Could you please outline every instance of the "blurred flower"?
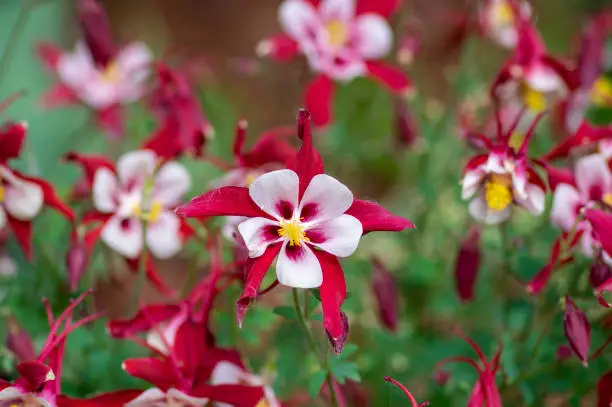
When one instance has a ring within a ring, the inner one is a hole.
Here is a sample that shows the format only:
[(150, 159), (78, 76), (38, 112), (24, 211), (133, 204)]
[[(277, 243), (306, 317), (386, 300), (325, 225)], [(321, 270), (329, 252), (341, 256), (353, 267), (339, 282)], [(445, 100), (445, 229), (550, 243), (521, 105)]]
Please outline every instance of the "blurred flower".
[(556, 356), (557, 360), (561, 361), (570, 358), (573, 353), (571, 347), (565, 345), (561, 345), (557, 347)]
[(71, 209), (62, 202), (57, 195), (52, 185), (43, 179), (27, 176), (9, 167), (9, 161), (20, 156), (26, 135), (27, 125), (25, 122), (7, 123), (0, 130), (0, 231), (8, 224), (27, 258), (31, 258), (32, 254), (31, 242), (32, 238), (32, 221), (43, 209), (45, 205), (56, 210), (69, 220), (74, 222), (74, 215)]
[(526, 1), (520, 0), (485, 0), (480, 7), (478, 16), (480, 27), (485, 34), (494, 41), (505, 48), (513, 48), (517, 46), (519, 40), (518, 21), (527, 20), (531, 17), (532, 10), (530, 5)]
[(421, 136), (418, 123), (414, 116), (411, 108), (407, 104), (403, 98), (399, 97), (395, 99), (394, 108), (396, 129), (396, 138), (400, 146), (405, 147), (412, 147), (418, 142)]
[(413, 33), (409, 33), (400, 38), (396, 53), (396, 58), (398, 62), (402, 65), (410, 65), (413, 61), (421, 46), (421, 40), (418, 36)]
[(612, 278), (612, 267), (599, 259), (597, 259), (592, 265), (590, 269), (589, 277), (589, 281), (592, 288), (596, 289)]
[(17, 363), (34, 360), (36, 359), (36, 355), (31, 337), (27, 331), (18, 323), (14, 316), (9, 314), (6, 318), (7, 333), (6, 342), (6, 348), (15, 356)]
[(449, 372), (442, 370), (438, 370), (433, 373), (432, 377), (434, 381), (437, 385), (442, 386), (446, 385), (450, 379), (451, 375)]
[(178, 214), (187, 217), (222, 216), (245, 216), (250, 218), (237, 226), (249, 250), (245, 288), (238, 302), (238, 317), (241, 321), (250, 301), (256, 297), (263, 278), (277, 254), (276, 275), (281, 284), (298, 288), (320, 288), (324, 315), (324, 326), (335, 341), (341, 338), (344, 331), (340, 308), (346, 296), (346, 286), (344, 276), (338, 257), (347, 257), (355, 251), (362, 234), (377, 230), (400, 231), (414, 226), (408, 220), (392, 215), (380, 206), (372, 202), (356, 200), (348, 188), (333, 178), (325, 174), (321, 157), (313, 146), (308, 112), (302, 110), (298, 117), (298, 135), (302, 140), (302, 146), (291, 169), (274, 171), (263, 175), (252, 182), (249, 188), (226, 186), (206, 193), (178, 209)]
[(158, 64), (156, 68), (156, 84), (150, 96), (149, 103), (158, 120), (159, 128), (144, 144), (144, 148), (149, 148), (159, 152), (163, 158), (174, 158), (184, 153), (191, 153), (200, 156), (207, 140), (214, 136), (214, 129), (204, 114), (186, 76), (177, 69), (173, 69), (163, 64)]
[(481, 252), (480, 247), (480, 228), (475, 226), (470, 229), (462, 242), (456, 261), (455, 270), (455, 280), (457, 293), (462, 301), (471, 301), (474, 297), (474, 290), (477, 280), (478, 273), (480, 265)]
[(305, 97), (305, 105), (312, 113), (314, 123), (319, 126), (328, 124), (331, 119), (333, 85), (332, 81), (347, 82), (359, 76), (369, 76), (380, 81), (396, 93), (407, 93), (411, 88), (411, 83), (403, 72), (377, 61), (385, 56), (392, 50), (393, 34), (387, 19), (397, 8), (401, 1), (395, 0), (360, 1), (354, 0), (323, 0), (316, 6), (311, 2), (304, 0), (285, 0), (279, 10), (279, 19), (285, 33), (262, 41), (258, 46), (257, 51), (260, 56), (270, 56), (280, 61), (289, 60), (299, 52), (305, 55), (312, 70), (319, 74), (307, 87)]
[(577, 151), (581, 151), (587, 149), (594, 150), (599, 142), (600, 153), (606, 157), (612, 157), (612, 151), (609, 147), (608, 141), (612, 139), (612, 125), (608, 126), (596, 126), (591, 124), (584, 120), (575, 132), (555, 146), (548, 152), (541, 157), (542, 160), (549, 161), (565, 158)]
[(87, 245), (78, 229), (71, 238), (71, 242), (69, 246), (65, 261), (70, 289), (75, 292), (78, 287), (79, 282), (89, 263), (89, 251)]
[(587, 362), (590, 343), (590, 324), (584, 312), (572, 301), (570, 297), (566, 295), (565, 297), (566, 305), (564, 316), (564, 333), (572, 349), (585, 367), (587, 366)]
[(597, 401), (597, 407), (610, 407), (612, 404), (612, 371), (602, 376), (599, 381), (597, 387), (598, 396)]
[(73, 52), (64, 52), (53, 44), (41, 43), (38, 48), (39, 54), (46, 67), (58, 75), (60, 83), (56, 85), (43, 96), (43, 102), (46, 107), (52, 107), (80, 102), (92, 108), (96, 113), (99, 125), (111, 136), (115, 137), (123, 135), (123, 127), (120, 104), (133, 102), (141, 98), (146, 90), (146, 81), (149, 75), (152, 53), (144, 43), (132, 43), (120, 49), (112, 40), (109, 22), (102, 6), (95, 0), (81, 0), (77, 2), (80, 21), (84, 39), (78, 42)]
[(383, 379), (386, 381), (391, 383), (398, 387), (407, 396), (411, 403), (412, 407), (424, 407), (430, 404), (428, 403), (430, 402), (426, 402), (419, 404), (409, 390), (404, 386), (393, 378), (387, 376)]
[(372, 286), (378, 309), (378, 315), (381, 322), (385, 327), (392, 331), (396, 331), (398, 322), (399, 302), (397, 287), (397, 282), (393, 275), (387, 269), (379, 258), (372, 258)]

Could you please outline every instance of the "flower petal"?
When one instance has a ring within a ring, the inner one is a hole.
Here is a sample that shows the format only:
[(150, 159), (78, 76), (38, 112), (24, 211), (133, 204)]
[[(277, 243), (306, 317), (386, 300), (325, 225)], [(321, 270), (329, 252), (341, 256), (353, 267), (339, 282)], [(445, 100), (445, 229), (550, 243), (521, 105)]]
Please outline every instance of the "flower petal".
[(405, 94), (411, 92), (413, 87), (412, 83), (406, 74), (402, 71), (394, 67), (389, 66), (379, 62), (371, 61), (367, 61), (366, 63), (369, 76), (377, 80), (387, 87), (391, 91), (397, 94)]
[(380, 15), (384, 17), (388, 17), (396, 11), (400, 5), (401, 0), (358, 0), (357, 3), (357, 7), (356, 14), (359, 15), (366, 13), (375, 13)]
[(0, 230), (3, 230), (7, 222), (7, 216), (5, 211), (3, 207), (1, 205), (0, 207)]
[(354, 18), (355, 14), (356, 0), (322, 0), (319, 6), (319, 13), (322, 19), (326, 21), (335, 20), (346, 22), (350, 22)]
[(334, 178), (326, 174), (319, 174), (314, 176), (305, 191), (299, 206), (300, 218), (305, 222), (320, 223), (335, 218), (346, 212), (353, 202), (353, 194), (346, 186)]
[(211, 375), (210, 382), (212, 385), (223, 384), (236, 384), (240, 383), (245, 375), (244, 370), (240, 367), (232, 363), (225, 361), (220, 361), (214, 368)]
[(126, 82), (140, 82), (148, 76), (150, 65), (153, 60), (153, 56), (148, 46), (142, 42), (135, 42), (129, 44), (122, 49), (116, 58), (116, 62), (121, 72), (126, 75)]
[[(153, 405), (157, 405), (156, 403), (163, 405), (166, 400), (166, 394), (157, 388), (151, 388), (142, 392), (136, 397), (132, 399), (128, 402), (124, 404), (124, 407), (147, 407)], [(121, 400), (120, 403), (125, 401)]]
[(301, 0), (288, 0), (283, 2), (279, 9), (279, 20), (283, 29), (289, 36), (298, 41), (306, 40), (310, 36), (309, 31), (320, 25), (320, 18), (316, 10), (308, 2)]
[(479, 168), (475, 168), (477, 169), (467, 171), (461, 181), (462, 187), (462, 199), (464, 200), (468, 199), (474, 195), (478, 190), (482, 181), (486, 177), (486, 172)]
[(107, 168), (100, 168), (95, 173), (93, 180), (93, 206), (99, 211), (103, 213), (113, 213), (117, 210), (118, 204), (117, 200), (118, 186), (116, 177), (113, 171)]
[(585, 212), (585, 216), (590, 223), (604, 251), (608, 253), (612, 253), (612, 215), (606, 213), (600, 210), (592, 209), (587, 209)]
[(18, 243), (25, 255), (28, 260), (31, 260), (32, 252), (32, 225), (31, 221), (25, 221), (15, 218), (8, 216), (8, 222), (13, 233)]
[(43, 189), (38, 185), (32, 182), (27, 181), (18, 177), (12, 172), (5, 167), (0, 167), (0, 176), (9, 183), (5, 187), (5, 191), (4, 202), (5, 208), (9, 215), (19, 220), (25, 221), (33, 219), (43, 209), (44, 199)]
[(345, 214), (318, 225), (315, 228), (307, 230), (307, 234), (310, 239), (312, 244), (327, 252), (339, 257), (347, 257), (354, 253), (359, 243), (363, 230), (361, 222), (353, 216)]
[(279, 34), (262, 40), (257, 46), (256, 52), (259, 57), (268, 57), (278, 62), (284, 62), (292, 60), (300, 51), (298, 43), (292, 38), (285, 34)]
[(143, 185), (146, 179), (152, 176), (156, 165), (156, 155), (150, 150), (140, 150), (138, 151), (128, 152), (119, 158), (117, 162), (117, 175), (122, 185), (129, 185), (134, 183), (137, 185)]
[(317, 251), (316, 257), (323, 271), (323, 281), (320, 288), (324, 325), (329, 335), (334, 339), (342, 337), (344, 330), (340, 309), (346, 297), (346, 285), (343, 271), (338, 259), (334, 256), (325, 252)]
[(301, 200), (304, 193), (314, 176), (324, 173), (324, 167), (322, 159), (320, 155), (314, 146), (312, 138), (312, 134), (310, 126), (310, 113), (306, 110), (302, 109), (298, 114), (298, 138), (302, 139), (302, 144), (297, 154), (296, 159), (293, 165), (287, 166), (298, 174), (299, 180), (299, 199)]
[(279, 226), (278, 222), (263, 218), (251, 218), (242, 222), (238, 225), (238, 229), (249, 251), (249, 257), (253, 258), (261, 256), (265, 251), (269, 245), (278, 242), (282, 240), (278, 233)]
[(60, 199), (55, 190), (52, 184), (43, 179), (27, 176), (16, 171), (14, 171), (15, 175), (27, 182), (37, 185), (42, 190), (43, 196), (43, 203), (48, 207), (57, 211), (69, 220), (73, 222), (75, 219), (75, 215), (71, 208)]
[(10, 159), (18, 158), (24, 145), (26, 134), (28, 126), (26, 122), (19, 122), (6, 125), (0, 130), (0, 163), (3, 163)]
[(76, 46), (73, 52), (62, 54), (57, 62), (57, 72), (61, 80), (61, 81), (74, 88), (79, 89), (85, 87), (93, 75), (95, 75), (95, 69), (91, 55), (84, 43), (81, 40)]
[(489, 208), (486, 200), (483, 196), (478, 196), (471, 201), (469, 205), (469, 211), (472, 216), (477, 220), (489, 225), (501, 223), (510, 217), (511, 212), (510, 210), (510, 206), (500, 211), (494, 211)]
[(253, 201), (258, 205), (261, 210), (278, 219), (289, 219), (297, 208), (298, 204), (298, 193), (300, 180), (295, 172), (291, 170), (285, 169), (270, 172), (262, 175), (253, 181), (249, 189), (249, 193)]
[(612, 182), (612, 175), (604, 157), (598, 154), (594, 154), (582, 158), (578, 160), (575, 166), (575, 180), (579, 190), (584, 197), (588, 197), (593, 200), (597, 200), (602, 198), (603, 194), (611, 190)]
[(180, 203), (183, 197), (189, 190), (191, 186), (191, 180), (189, 172), (183, 165), (176, 162), (168, 162), (161, 167), (156, 174), (154, 189), (154, 199), (158, 201), (165, 207), (175, 207)]
[(154, 222), (149, 222), (146, 232), (146, 243), (154, 257), (161, 259), (166, 259), (172, 257), (180, 251), (183, 245), (183, 241), (180, 232), (181, 223), (177, 215), (168, 211), (162, 211)]
[(122, 367), (123, 370), (132, 376), (143, 380), (152, 384), (162, 390), (166, 390), (173, 387), (179, 378), (175, 378), (174, 369), (167, 360), (163, 360), (155, 357), (146, 357), (144, 358), (135, 358), (127, 359), (123, 362)]
[(311, 113), (314, 124), (318, 127), (328, 125), (332, 118), (332, 110), (334, 85), (328, 76), (323, 75), (319, 75), (307, 84), (304, 96), (304, 102), (306, 107)]
[(364, 59), (378, 59), (387, 55), (391, 49), (393, 41), (393, 34), (387, 20), (376, 14), (370, 13), (359, 16), (355, 24), (357, 38), (357, 50)]
[(264, 397), (263, 386), (253, 386), (234, 384), (224, 384), (215, 386), (206, 384), (198, 384), (191, 392), (192, 395), (199, 397), (205, 397), (211, 400), (218, 402), (226, 403), (231, 406), (236, 407), (249, 407), (256, 406)]
[(285, 240), (280, 251), (276, 265), (276, 272), (279, 283), (286, 286), (298, 288), (317, 288), (323, 283), (323, 276), (320, 264), (312, 250), (308, 245), (304, 244), (300, 246), (289, 246)]
[(107, 245), (120, 254), (130, 259), (134, 259), (138, 257), (142, 250), (142, 226), (140, 221), (137, 217), (125, 218), (121, 218), (118, 216), (113, 216), (106, 223), (101, 233), (101, 238)]
[(154, 304), (141, 307), (133, 318), (127, 319), (118, 319), (110, 320), (107, 324), (107, 330), (110, 336), (117, 338), (124, 338), (142, 332), (150, 330), (154, 326), (163, 322), (170, 320), (180, 314), (181, 308), (178, 304)]
[(582, 200), (578, 191), (573, 187), (567, 184), (559, 184), (554, 192), (551, 213), (551, 221), (556, 225), (567, 231), (571, 230), (575, 222), (578, 213), (577, 209), (583, 206), (584, 202)]
[(516, 194), (516, 202), (523, 207), (533, 215), (540, 215), (544, 212), (545, 206), (545, 202), (546, 194), (544, 190), (538, 186), (533, 184), (528, 184), (526, 188), (526, 194), (524, 198)]
[(346, 212), (347, 215), (351, 215), (358, 219), (362, 225), (364, 234), (373, 231), (401, 231), (406, 229), (415, 227), (412, 222), (402, 217), (393, 214), (389, 212), (382, 206), (374, 202), (356, 199), (351, 206)]
[(177, 212), (180, 216), (189, 217), (226, 216), (236, 216), (257, 217), (268, 216), (265, 212), (261, 211), (252, 200), (249, 193), (249, 189), (244, 187), (226, 186), (208, 192), (195, 198), (189, 203), (177, 208)]

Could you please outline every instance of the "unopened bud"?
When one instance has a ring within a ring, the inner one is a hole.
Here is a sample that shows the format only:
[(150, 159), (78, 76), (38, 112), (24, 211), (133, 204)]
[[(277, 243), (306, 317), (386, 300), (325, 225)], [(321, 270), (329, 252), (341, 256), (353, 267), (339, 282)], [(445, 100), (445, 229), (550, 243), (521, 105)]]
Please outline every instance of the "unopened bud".
[(36, 359), (35, 350), (31, 338), (28, 332), (23, 329), (12, 315), (8, 315), (6, 320), (8, 331), (6, 341), (6, 348), (15, 356), (17, 363), (20, 363)]
[(71, 291), (76, 291), (78, 287), (80, 280), (88, 266), (89, 260), (89, 254), (87, 246), (81, 237), (75, 237), (71, 243), (66, 256), (66, 264), (68, 280)]

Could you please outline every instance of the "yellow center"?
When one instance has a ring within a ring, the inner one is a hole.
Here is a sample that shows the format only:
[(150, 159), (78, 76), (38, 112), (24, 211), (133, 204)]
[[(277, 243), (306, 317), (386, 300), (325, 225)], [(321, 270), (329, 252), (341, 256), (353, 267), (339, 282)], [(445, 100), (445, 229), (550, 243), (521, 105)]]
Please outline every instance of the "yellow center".
[(490, 210), (497, 211), (505, 210), (512, 201), (513, 197), (510, 184), (510, 180), (508, 176), (498, 175), (493, 174), (485, 187), (485, 199)]
[(133, 215), (138, 217), (145, 221), (150, 222), (156, 222), (163, 209), (162, 203), (155, 201), (149, 211), (143, 211), (141, 206), (139, 205), (134, 206), (132, 210)]
[(518, 152), (523, 143), (525, 139), (525, 135), (521, 132), (517, 131), (513, 132), (509, 139), (508, 144), (515, 152)]
[(512, 7), (505, 1), (500, 1), (493, 5), (492, 11), (493, 19), (496, 25), (510, 25), (514, 23), (514, 13)]
[(280, 224), (278, 231), (279, 236), (283, 237), (289, 240), (289, 246), (300, 246), (304, 242), (309, 242), (310, 240), (306, 235), (305, 231), (303, 226), (299, 220), (282, 220)]
[(535, 90), (527, 85), (521, 85), (521, 90), (523, 102), (528, 109), (536, 113), (540, 113), (547, 109), (547, 102), (546, 98), (544, 94)]
[(348, 38), (349, 32), (347, 26), (342, 22), (338, 20), (332, 20), (325, 25), (326, 29), (328, 33), (329, 39), (329, 43), (332, 47), (336, 48), (340, 47), (345, 44)]
[(260, 401), (259, 402), (255, 407), (269, 407), (269, 403), (268, 402), (265, 398)]
[(105, 68), (103, 72), (102, 73), (102, 77), (105, 82), (117, 82), (120, 78), (120, 70), (118, 64), (115, 62), (110, 62)]
[(253, 172), (250, 172), (246, 174), (245, 179), (245, 183), (247, 187), (251, 187), (250, 186), (252, 183), (258, 176), (257, 174)]
[[(1, 184), (0, 187), (0, 202), (1, 204), (4, 200), (5, 194), (5, 189)], [(0, 181), (1, 183), (1, 179)]]
[(602, 201), (603, 203), (611, 207), (612, 207), (612, 193), (607, 193), (603, 195)]
[(612, 79), (605, 77), (600, 77), (593, 85), (591, 91), (591, 99), (592, 103), (598, 106), (612, 106)]

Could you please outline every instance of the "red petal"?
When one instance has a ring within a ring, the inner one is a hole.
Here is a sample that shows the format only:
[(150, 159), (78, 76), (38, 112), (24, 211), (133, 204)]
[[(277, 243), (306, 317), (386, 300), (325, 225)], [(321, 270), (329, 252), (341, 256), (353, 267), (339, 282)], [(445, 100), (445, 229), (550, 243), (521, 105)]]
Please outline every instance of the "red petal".
[(78, 102), (78, 99), (73, 90), (64, 84), (59, 83), (54, 85), (41, 96), (40, 102), (43, 108), (48, 109), (74, 104)]
[(313, 121), (316, 126), (324, 126), (330, 123), (332, 116), (332, 109), (334, 86), (333, 82), (328, 77), (323, 75), (319, 75), (309, 83), (306, 87), (304, 98), (304, 102), (307, 110), (311, 112)]
[(52, 185), (43, 179), (27, 176), (16, 171), (14, 173), (23, 179), (36, 184), (41, 187), (43, 194), (44, 203), (49, 207), (55, 209), (63, 215), (69, 220), (74, 223), (75, 217), (74, 213), (71, 208), (61, 201), (59, 197), (56, 193)]
[(109, 21), (104, 9), (97, 0), (79, 0), (77, 4), (78, 17), (86, 44), (96, 65), (101, 66), (105, 66), (113, 60), (117, 52), (117, 48), (112, 38), (111, 30)]
[(115, 165), (111, 159), (103, 155), (83, 154), (73, 152), (69, 152), (64, 157), (65, 160), (69, 162), (73, 162), (81, 166), (82, 170), (83, 170), (87, 181), (90, 187), (92, 186), (96, 171), (102, 168), (106, 168), (114, 172), (115, 172)]
[(248, 125), (247, 121), (243, 119), (240, 119), (236, 126), (235, 134), (233, 146), (233, 155), (237, 158), (241, 157), (246, 139), (247, 133), (246, 133)]
[(101, 129), (105, 131), (112, 138), (118, 138), (122, 137), (124, 132), (121, 106), (117, 104), (97, 112), (97, 117), (98, 123)]
[(231, 186), (216, 189), (208, 192), (191, 200), (191, 202), (182, 206), (177, 209), (177, 214), (188, 218), (190, 217), (229, 216), (264, 217), (270, 217), (259, 209), (255, 204), (250, 197), (248, 188)]
[(346, 214), (351, 215), (358, 219), (362, 224), (364, 234), (373, 231), (401, 231), (406, 229), (415, 227), (413, 223), (404, 218), (394, 215), (378, 204), (374, 202), (356, 199), (346, 213)]
[[(198, 375), (197, 380), (203, 384), (208, 381), (215, 367), (221, 362), (225, 361), (235, 365), (244, 370), (246, 369), (242, 361), (239, 353), (234, 349), (226, 349), (211, 347), (212, 348), (207, 348), (200, 362), (201, 362), (200, 366), (201, 370)], [(193, 387), (198, 387), (199, 383), (195, 383)]]
[(38, 361), (26, 361), (17, 365), (17, 370), (23, 379), (31, 386), (32, 390), (35, 390), (48, 381), (55, 380), (55, 375), (51, 368), (45, 364)]
[(13, 233), (18, 243), (25, 255), (28, 260), (32, 260), (32, 225), (30, 221), (24, 221), (8, 216), (7, 219)]
[(341, 354), (344, 344), (348, 337), (350, 328), (348, 318), (344, 312), (340, 311), (340, 318), (342, 326), (342, 334), (338, 337), (333, 337), (330, 332), (326, 329), (326, 333), (332, 347), (337, 354)]
[(261, 134), (251, 149), (248, 153), (241, 153), (240, 160), (241, 165), (248, 167), (257, 167), (271, 163), (280, 163), (286, 165), (291, 163), (295, 160), (297, 153), (297, 149), (283, 139), (295, 136), (296, 132), (295, 128), (291, 127), (280, 127), (271, 129)]
[(160, 390), (165, 391), (170, 388), (176, 387), (181, 388), (181, 380), (175, 376), (174, 367), (167, 361), (152, 357), (147, 358), (136, 358), (126, 359), (122, 365), (123, 370), (132, 376), (148, 382), (159, 388)]
[(568, 169), (563, 169), (547, 165), (545, 168), (548, 176), (548, 182), (551, 189), (555, 190), (558, 185), (563, 183), (575, 186), (575, 182), (573, 172)]
[(396, 11), (399, 7), (401, 3), (401, 0), (358, 0), (356, 6), (356, 15), (367, 13), (376, 13), (381, 15), (384, 17), (388, 17)]
[(592, 209), (586, 209), (585, 214), (586, 218), (591, 224), (604, 251), (608, 253), (612, 253), (612, 216), (600, 210)]
[(308, 111), (301, 109), (298, 115), (298, 137), (302, 140), (302, 144), (295, 161), (294, 165), (288, 166), (297, 173), (300, 182), (299, 195), (300, 200), (313, 177), (324, 172), (324, 167), (321, 157), (313, 144), (312, 135), (310, 127), (310, 115)]
[(104, 225), (100, 225), (92, 229), (85, 233), (84, 240), (89, 252), (91, 253), (95, 245), (100, 239), (101, 234), (104, 227)]
[(58, 46), (52, 43), (46, 42), (42, 42), (38, 44), (37, 43), (36, 48), (37, 54), (44, 64), (46, 68), (52, 71), (55, 71), (59, 60), (63, 53), (63, 50)]
[(177, 331), (173, 348), (173, 352), (177, 361), (182, 367), (183, 375), (187, 377), (193, 377), (200, 366), (201, 360), (203, 359), (206, 348), (204, 345), (208, 342), (208, 330), (206, 325), (201, 322), (196, 322), (189, 318), (180, 325)]
[(63, 395), (59, 395), (57, 401), (58, 407), (122, 407), (142, 394), (143, 390), (121, 390), (93, 396), (88, 399), (76, 399)]
[(405, 73), (399, 69), (379, 62), (369, 61), (367, 63), (367, 69), (370, 77), (379, 81), (388, 87), (390, 91), (399, 94), (405, 94), (411, 92), (413, 88), (411, 81)]
[(590, 324), (584, 312), (577, 306), (573, 302), (568, 295), (565, 296), (566, 304), (564, 319), (564, 332), (569, 344), (574, 352), (586, 367), (590, 345)]
[(255, 407), (264, 397), (263, 387), (259, 386), (250, 386), (229, 384), (213, 386), (211, 385), (202, 384), (195, 388), (189, 394), (196, 397), (205, 397), (218, 402), (228, 403), (235, 407)]
[(245, 272), (246, 278), (243, 291), (236, 304), (237, 310), (237, 318), (240, 326), (251, 301), (257, 297), (261, 283), (270, 266), (280, 250), (282, 244), (275, 244), (267, 248), (263, 255), (256, 258), (249, 258), (245, 267)]
[(612, 292), (612, 278), (610, 278), (596, 289), (596, 293), (598, 297), (598, 300), (601, 305), (607, 308), (612, 308), (612, 304), (609, 304), (603, 297), (603, 293), (606, 292)]
[(597, 407), (610, 407), (612, 404), (612, 371), (602, 376), (598, 383), (597, 387), (598, 391), (598, 398)]
[(581, 124), (575, 134), (567, 138), (542, 157), (543, 160), (548, 161), (567, 157), (573, 149), (582, 146), (586, 146), (605, 139), (612, 139), (612, 126), (596, 126), (592, 125), (585, 120)]
[(480, 263), (480, 229), (477, 227), (472, 227), (462, 242), (456, 261), (455, 270), (455, 277), (456, 289), (460, 299), (465, 302), (473, 299), (474, 295), (474, 288), (476, 284)]
[(20, 157), (19, 156), (25, 140), (27, 129), (27, 124), (24, 122), (20, 122), (16, 123), (11, 123), (4, 126), (0, 132), (0, 165), (11, 159)]
[(299, 52), (299, 46), (297, 42), (285, 34), (279, 34), (275, 36), (267, 38), (261, 42), (257, 47), (257, 54), (261, 57), (268, 57), (278, 62), (286, 62), (292, 60)]
[(553, 265), (549, 263), (542, 268), (527, 284), (526, 287), (527, 292), (537, 295), (545, 288), (552, 274)]
[(181, 307), (176, 304), (156, 304), (143, 307), (130, 319), (122, 319), (112, 320), (108, 322), (107, 327), (110, 336), (117, 338), (124, 338), (140, 332), (148, 331), (154, 326), (164, 321), (170, 320), (174, 317), (181, 311)]
[(323, 313), (324, 326), (330, 336), (336, 340), (344, 335), (344, 325), (342, 321), (340, 309), (346, 297), (346, 285), (343, 271), (337, 257), (326, 252), (322, 251), (314, 251), (320, 263), (323, 273), (323, 282), (320, 288), (321, 298)]

